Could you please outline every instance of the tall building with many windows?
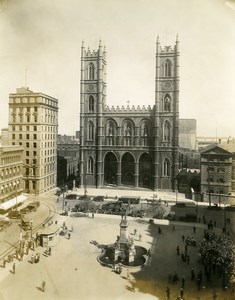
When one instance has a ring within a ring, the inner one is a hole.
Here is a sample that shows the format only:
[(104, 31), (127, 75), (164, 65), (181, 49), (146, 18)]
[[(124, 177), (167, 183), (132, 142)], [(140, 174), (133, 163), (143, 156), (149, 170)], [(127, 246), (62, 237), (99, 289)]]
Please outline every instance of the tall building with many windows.
[[(23, 160), (22, 162), (23, 147), (17, 146), (0, 146), (0, 211), (2, 208), (2, 204), (7, 202), (6, 208), (11, 207), (11, 205), (16, 204), (21, 201), (23, 196), (21, 195), (23, 191), (23, 181), (22, 168)], [(15, 202), (13, 201), (15, 198)], [(9, 203), (12, 202), (12, 204)]]
[(57, 167), (57, 151), (58, 115), (58, 100), (42, 93), (36, 93), (31, 91), (27, 88), (18, 88), (16, 92), (9, 95), (9, 135), (12, 145), (22, 145), (25, 150), (23, 154), (23, 170), (24, 190), (29, 193), (39, 194), (55, 187), (56, 185)]
[(158, 37), (156, 45), (156, 56), (155, 99), (153, 107), (128, 107), (109, 107), (106, 103), (106, 52), (100, 41), (98, 51), (91, 51), (82, 44), (81, 53), (81, 84), (80, 107), (80, 167), (81, 185), (94, 186), (98, 188), (108, 184), (119, 186), (123, 185), (169, 190), (176, 189), (176, 176), (178, 171), (179, 115), (179, 42), (177, 37), (174, 47), (168, 46), (161, 47)]

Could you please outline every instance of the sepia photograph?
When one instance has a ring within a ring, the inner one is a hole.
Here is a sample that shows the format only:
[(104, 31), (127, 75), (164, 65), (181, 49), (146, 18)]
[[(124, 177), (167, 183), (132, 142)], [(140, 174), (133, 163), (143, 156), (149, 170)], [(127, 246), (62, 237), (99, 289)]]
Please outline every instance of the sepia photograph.
[(235, 0), (11, 0), (0, 0), (0, 261), (0, 300), (152, 300), (235, 300), (235, 83)]

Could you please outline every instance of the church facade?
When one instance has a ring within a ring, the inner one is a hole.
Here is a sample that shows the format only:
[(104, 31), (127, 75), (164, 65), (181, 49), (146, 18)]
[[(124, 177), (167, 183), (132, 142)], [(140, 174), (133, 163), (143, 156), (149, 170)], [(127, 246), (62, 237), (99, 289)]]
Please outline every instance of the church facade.
[(80, 120), (80, 185), (100, 188), (106, 185), (141, 187), (157, 190), (176, 190), (176, 177), (178, 173), (179, 141), (179, 42), (177, 36), (175, 46), (161, 46), (158, 36), (156, 44), (156, 50), (155, 101), (153, 107), (147, 106), (108, 107), (106, 103), (106, 52), (100, 41), (98, 51), (91, 51), (82, 44), (81, 53)]

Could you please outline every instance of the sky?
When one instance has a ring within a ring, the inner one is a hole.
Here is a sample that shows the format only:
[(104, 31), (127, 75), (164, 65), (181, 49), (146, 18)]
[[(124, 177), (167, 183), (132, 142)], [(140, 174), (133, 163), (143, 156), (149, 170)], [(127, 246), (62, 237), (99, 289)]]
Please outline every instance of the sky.
[(97, 50), (100, 38), (107, 51), (107, 104), (111, 106), (126, 105), (128, 100), (131, 105), (154, 105), (155, 57), (157, 36), (159, 35), (161, 45), (174, 45), (178, 33), (180, 44), (180, 118), (197, 119), (197, 136), (235, 137), (234, 115), (235, 109), (235, 0), (83, 0), (0, 0), (0, 129), (8, 126), (8, 110), (9, 94), (15, 92), (18, 87), (26, 86), (33, 91), (47, 94), (59, 100), (59, 134), (74, 135), (79, 128), (80, 74), (80, 57), (82, 40), (92, 50)]

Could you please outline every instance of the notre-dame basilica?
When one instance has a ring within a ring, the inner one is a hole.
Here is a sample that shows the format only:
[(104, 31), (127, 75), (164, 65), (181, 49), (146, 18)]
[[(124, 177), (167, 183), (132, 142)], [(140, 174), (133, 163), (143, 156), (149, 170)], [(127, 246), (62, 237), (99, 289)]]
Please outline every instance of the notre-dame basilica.
[(179, 42), (177, 36), (175, 46), (161, 46), (158, 36), (156, 44), (156, 56), (155, 97), (154, 106), (133, 107), (112, 107), (108, 106), (106, 102), (106, 51), (100, 43), (97, 51), (91, 51), (82, 44), (81, 53), (81, 81), (80, 112), (80, 166), (81, 186), (102, 187), (106, 185), (141, 187), (157, 190), (174, 190), (176, 186), (176, 178), (178, 170), (179, 130)]

